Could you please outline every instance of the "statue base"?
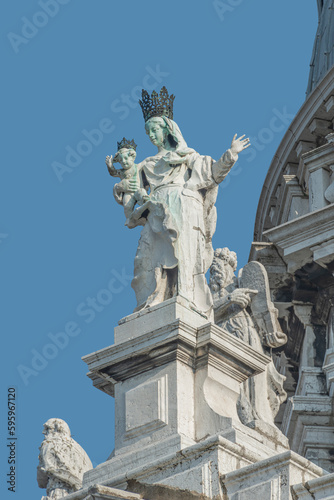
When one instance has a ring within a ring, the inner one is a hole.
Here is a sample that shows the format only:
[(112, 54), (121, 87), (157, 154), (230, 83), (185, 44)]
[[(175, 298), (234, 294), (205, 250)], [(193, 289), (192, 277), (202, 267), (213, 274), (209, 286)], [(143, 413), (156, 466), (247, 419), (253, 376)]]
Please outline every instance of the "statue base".
[[(84, 475), (83, 487), (88, 487), (96, 483), (114, 487), (124, 487), (129, 479), (152, 483), (163, 482), (172, 486), (189, 485), (189, 490), (203, 491), (202, 485), (215, 468), (218, 488), (219, 476), (286, 451), (289, 442), (276, 426), (259, 420), (251, 422), (246, 426), (240, 422), (237, 409), (241, 385), (250, 377), (263, 373), (271, 359), (212, 323), (203, 315), (190, 307), (182, 297), (176, 297), (158, 305), (133, 314), (121, 320), (115, 330), (115, 344), (83, 358), (89, 368), (89, 375), (96, 387), (115, 397), (115, 450), (107, 461)], [(207, 479), (208, 485), (214, 480)]]
[[(137, 469), (137, 479), (126, 478), (123, 482), (118, 483), (117, 488), (98, 484), (85, 486), (80, 490), (67, 496), (67, 500), (192, 500), (218, 499), (225, 500), (255, 500), (261, 499), (285, 500), (298, 499), (302, 500), (325, 499), (333, 498), (334, 484), (334, 474), (324, 475), (324, 471), (304, 458), (291, 451), (285, 452), (248, 466), (242, 466), (249, 458), (240, 458), (240, 449), (222, 438), (203, 443), (203, 447), (197, 446), (197, 450), (187, 449), (177, 456), (171, 457), (168, 462), (152, 464), (151, 469), (143, 474)], [(235, 467), (232, 472), (225, 474), (220, 471), (225, 468), (223, 464), (227, 458), (230, 462), (229, 466)], [(224, 453), (228, 447), (229, 454)]]
[(162, 460), (155, 460), (154, 455), (141, 467), (138, 462), (139, 454), (110, 459), (85, 475), (85, 479), (82, 489), (67, 496), (67, 500), (178, 500), (203, 500), (207, 499), (236, 500), (258, 500), (258, 498), (278, 500), (291, 500), (291, 491), (294, 499), (329, 499), (334, 491), (334, 474), (327, 475), (322, 469), (294, 452), (288, 450), (257, 462), (257, 455), (245, 450), (244, 446), (232, 442), (230, 434), (228, 439), (222, 436), (215, 436), (207, 439), (202, 442), (166, 457)]

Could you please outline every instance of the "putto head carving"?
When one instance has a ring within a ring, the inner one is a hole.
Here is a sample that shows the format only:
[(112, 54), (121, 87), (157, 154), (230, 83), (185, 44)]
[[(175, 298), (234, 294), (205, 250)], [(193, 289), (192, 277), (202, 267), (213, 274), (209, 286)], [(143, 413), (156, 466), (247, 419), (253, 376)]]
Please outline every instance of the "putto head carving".
[(142, 100), (138, 100), (142, 109), (145, 122), (154, 117), (160, 117), (164, 116), (168, 118), (173, 119), (173, 104), (175, 97), (173, 94), (169, 96), (168, 92), (165, 86), (161, 89), (159, 94), (155, 91), (152, 92), (151, 97), (146, 90), (142, 89)]
[(135, 152), (137, 147), (133, 139), (131, 141), (126, 139), (124, 136), (123, 139), (119, 142), (117, 142), (117, 149), (119, 152), (119, 150), (124, 148), (133, 149)]

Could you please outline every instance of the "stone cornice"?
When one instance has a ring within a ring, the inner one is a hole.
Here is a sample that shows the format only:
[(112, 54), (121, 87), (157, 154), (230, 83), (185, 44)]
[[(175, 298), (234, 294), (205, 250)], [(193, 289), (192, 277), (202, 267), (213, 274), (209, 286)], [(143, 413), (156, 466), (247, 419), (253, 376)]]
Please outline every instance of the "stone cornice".
[(271, 358), (257, 351), (246, 343), (215, 325), (210, 323), (197, 329), (191, 327), (179, 319), (156, 331), (145, 334), (118, 345), (111, 346), (86, 356), (82, 359), (87, 363), (90, 370), (88, 374), (96, 387), (109, 394), (113, 395), (115, 384), (147, 371), (153, 367), (157, 367), (176, 360), (189, 366), (196, 370), (206, 366), (215, 368), (241, 383), (249, 377), (263, 372)]
[(288, 266), (288, 270), (291, 272), (311, 261), (313, 257), (313, 248), (327, 240), (334, 238), (334, 205), (330, 205), (326, 207), (307, 214), (303, 216), (266, 231), (263, 233), (270, 241), (274, 243), (283, 250), (283, 258)]

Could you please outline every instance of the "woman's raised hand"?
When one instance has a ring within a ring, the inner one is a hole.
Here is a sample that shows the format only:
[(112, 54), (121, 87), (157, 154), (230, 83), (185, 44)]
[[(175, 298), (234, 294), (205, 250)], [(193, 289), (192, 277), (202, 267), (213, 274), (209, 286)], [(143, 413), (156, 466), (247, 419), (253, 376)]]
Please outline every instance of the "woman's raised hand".
[(237, 155), (245, 149), (249, 147), (250, 145), (250, 139), (248, 138), (244, 139), (245, 135), (245, 134), (238, 138), (237, 139), (237, 134), (235, 134), (232, 140), (231, 147), (231, 151), (233, 155)]

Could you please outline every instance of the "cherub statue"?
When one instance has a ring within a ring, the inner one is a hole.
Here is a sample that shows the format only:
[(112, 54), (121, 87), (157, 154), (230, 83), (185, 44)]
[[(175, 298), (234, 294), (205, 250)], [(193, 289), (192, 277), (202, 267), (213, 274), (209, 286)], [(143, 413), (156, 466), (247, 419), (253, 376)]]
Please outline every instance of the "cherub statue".
[[(136, 204), (141, 205), (150, 199), (146, 190), (140, 187), (139, 175), (137, 166), (134, 162), (136, 157), (136, 148), (137, 146), (133, 140), (130, 141), (124, 138), (118, 144), (118, 150), (113, 159), (111, 155), (106, 157), (106, 163), (110, 175), (114, 177), (118, 177), (122, 180), (114, 186), (113, 192), (116, 202), (123, 205), (126, 218), (126, 225), (128, 225), (128, 221), (130, 216), (133, 211)], [(122, 169), (116, 169), (113, 164), (117, 162), (121, 163)]]
[(82, 485), (83, 474), (87, 471), (93, 468), (92, 464), (88, 456), (78, 443), (71, 438), (70, 430), (67, 424), (64, 420), (56, 418), (50, 418), (44, 425), (43, 435), (45, 436), (40, 448), (39, 459), (39, 464), (37, 468), (37, 480), (40, 488), (46, 488), (47, 496), (43, 496), (41, 500), (57, 500), (66, 496), (71, 493), (80, 489)]
[[(210, 281), (209, 285), (212, 292), (215, 322), (226, 331), (246, 342), (259, 352), (270, 354), (270, 349), (286, 344), (287, 336), (281, 331), (277, 317), (277, 310), (271, 300), (268, 278), (264, 266), (258, 262), (250, 262), (240, 271), (237, 278), (234, 274), (237, 267), (237, 254), (225, 248), (215, 250), (213, 262), (210, 271)], [(244, 383), (239, 400), (238, 412), (240, 420), (246, 425), (251, 425), (258, 420), (272, 426), (280, 405), (286, 398), (286, 394), (283, 388), (285, 377), (278, 373), (271, 360), (265, 372), (250, 378)]]

